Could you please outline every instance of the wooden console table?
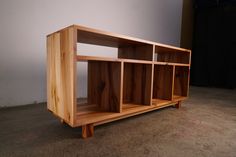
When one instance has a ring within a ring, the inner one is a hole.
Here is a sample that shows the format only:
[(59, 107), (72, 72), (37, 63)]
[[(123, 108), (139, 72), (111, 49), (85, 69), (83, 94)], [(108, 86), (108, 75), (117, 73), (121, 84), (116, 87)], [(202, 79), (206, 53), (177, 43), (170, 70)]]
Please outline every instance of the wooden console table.
[[(189, 50), (175, 47), (153, 42), (107, 32), (76, 25), (73, 25), (60, 30), (47, 36), (47, 108), (62, 121), (73, 127), (82, 126), (82, 137), (86, 138), (94, 135), (94, 126), (113, 121), (173, 105), (179, 108), (181, 103), (188, 95), (190, 66), (191, 51)], [(112, 58), (93, 56), (81, 56), (77, 50), (77, 43), (83, 43), (117, 48), (118, 54), (116, 58)], [(77, 75), (77, 62), (88, 62), (87, 98), (82, 101), (77, 98)]]

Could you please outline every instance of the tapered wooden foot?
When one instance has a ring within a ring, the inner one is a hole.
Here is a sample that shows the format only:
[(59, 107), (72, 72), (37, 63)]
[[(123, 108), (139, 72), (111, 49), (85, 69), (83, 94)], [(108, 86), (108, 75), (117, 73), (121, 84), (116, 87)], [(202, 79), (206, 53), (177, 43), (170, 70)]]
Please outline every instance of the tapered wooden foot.
[(175, 106), (178, 110), (181, 106), (181, 101), (178, 101), (176, 105)]
[(82, 128), (82, 138), (86, 138), (91, 137), (94, 135), (94, 128), (93, 124), (86, 124), (88, 125), (83, 125)]

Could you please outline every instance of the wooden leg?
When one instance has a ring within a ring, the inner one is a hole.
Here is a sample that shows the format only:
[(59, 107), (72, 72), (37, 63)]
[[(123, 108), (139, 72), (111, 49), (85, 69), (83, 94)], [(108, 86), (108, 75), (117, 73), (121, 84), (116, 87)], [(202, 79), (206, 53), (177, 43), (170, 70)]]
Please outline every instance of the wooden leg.
[(181, 106), (181, 101), (178, 101), (176, 105), (175, 106), (178, 110)]
[(92, 137), (94, 134), (94, 128), (93, 124), (86, 124), (88, 125), (83, 125), (82, 128), (82, 137), (85, 138)]

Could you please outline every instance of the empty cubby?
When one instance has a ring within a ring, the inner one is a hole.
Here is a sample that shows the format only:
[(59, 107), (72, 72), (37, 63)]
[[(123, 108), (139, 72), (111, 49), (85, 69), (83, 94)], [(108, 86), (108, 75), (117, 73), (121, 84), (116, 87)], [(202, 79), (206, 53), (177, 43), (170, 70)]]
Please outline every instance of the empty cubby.
[(189, 51), (182, 51), (159, 46), (155, 46), (155, 51), (154, 60), (158, 62), (167, 62), (172, 63), (189, 64), (190, 62), (190, 55)]
[(147, 60), (152, 61), (153, 55), (153, 45), (145, 44), (132, 44), (134, 45), (130, 45), (120, 46), (118, 49), (118, 58), (132, 59), (143, 60)]
[(157, 105), (157, 104), (162, 102), (165, 100), (172, 100), (172, 96), (173, 82), (173, 66), (169, 65), (154, 65), (154, 69), (153, 84), (153, 104)]
[(183, 97), (187, 97), (188, 95), (188, 89), (189, 85), (188, 87), (189, 81), (189, 67), (187, 66), (175, 66), (174, 84), (174, 98)]
[(117, 59), (118, 57), (118, 48), (111, 47), (105, 46), (96, 45), (80, 43), (77, 43), (77, 54), (80, 56), (94, 57), (107, 58), (112, 58)]
[(152, 69), (152, 65), (150, 64), (129, 63), (128, 63), (124, 63), (124, 67), (123, 84), (123, 104), (131, 104), (146, 105), (150, 105), (151, 103), (151, 87)]
[[(92, 56), (97, 56), (107, 58), (105, 57), (117, 59), (119, 58), (128, 59), (132, 59), (147, 60), (152, 61), (153, 55), (153, 46), (152, 44), (136, 41), (129, 39), (125, 39), (120, 37), (116, 37), (110, 36), (100, 33), (92, 33), (85, 30), (77, 30), (77, 47), (78, 51), (77, 54), (79, 55)], [(97, 39), (95, 40), (92, 39)]]
[(120, 103), (121, 77), (121, 62), (98, 61), (87, 61), (88, 65), (87, 70), (87, 99), (78, 99), (78, 109), (77, 107), (78, 114), (83, 113), (94, 111), (107, 112), (120, 112), (120, 108), (121, 102)]

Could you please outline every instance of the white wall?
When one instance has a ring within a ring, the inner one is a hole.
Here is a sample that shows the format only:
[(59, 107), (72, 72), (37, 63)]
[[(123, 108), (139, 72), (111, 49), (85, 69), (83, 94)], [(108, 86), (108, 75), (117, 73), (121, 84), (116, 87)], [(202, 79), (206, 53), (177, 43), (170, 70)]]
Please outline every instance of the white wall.
[(179, 46), (180, 39), (182, 4), (182, 0), (39, 0), (22, 0), (18, 1), (14, 0), (1, 0), (0, 3), (0, 107), (5, 106), (13, 106), (46, 101), (46, 35), (59, 29), (72, 24), (79, 24), (94, 28), (100, 29), (158, 42)]

